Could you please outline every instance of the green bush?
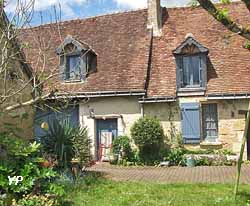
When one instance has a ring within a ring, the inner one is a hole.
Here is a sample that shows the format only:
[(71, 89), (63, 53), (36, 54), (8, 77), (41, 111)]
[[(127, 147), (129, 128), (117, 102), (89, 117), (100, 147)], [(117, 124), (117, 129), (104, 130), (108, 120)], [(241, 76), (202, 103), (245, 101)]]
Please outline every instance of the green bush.
[(56, 119), (49, 123), (49, 127), (47, 131), (45, 136), (41, 138), (41, 142), (43, 146), (44, 152), (45, 152), (51, 155), (55, 155), (57, 160), (59, 169), (63, 169), (70, 168), (71, 164), (71, 160), (74, 158), (78, 159), (82, 164), (86, 164), (90, 159), (90, 143), (88, 135), (87, 128), (73, 127), (66, 121), (60, 121)]
[(125, 136), (117, 136), (119, 137), (115, 138), (112, 144), (112, 153), (118, 155), (120, 155), (122, 158), (127, 160), (130, 161), (133, 159), (133, 155), (129, 137)]
[[(10, 205), (12, 200), (13, 199), (18, 201), (23, 198), (23, 195), (27, 195), (33, 193), (45, 194), (50, 192), (50, 188), (51, 184), (55, 179), (57, 177), (57, 173), (51, 168), (40, 167), (41, 158), (40, 155), (40, 144), (35, 143), (30, 143), (23, 140), (19, 139), (12, 135), (2, 133), (0, 136), (1, 141), (0, 142), (1, 153), (0, 158), (0, 189), (1, 193), (5, 194), (5, 198), (2, 201), (2, 205)], [(17, 176), (22, 176), (24, 180), (17, 184), (13, 184), (9, 185), (9, 181), (8, 176), (12, 177)]]
[(15, 199), (12, 203), (12, 206), (39, 206), (60, 206), (58, 202), (54, 197), (47, 195), (34, 195), (30, 194), (25, 196), (24, 197), (16, 202)]
[(188, 153), (186, 149), (182, 148), (173, 148), (167, 153), (167, 157), (166, 155), (165, 160), (170, 162), (172, 166), (173, 165), (182, 165), (184, 161), (184, 156), (187, 152)]
[(196, 162), (196, 166), (209, 166), (213, 163), (210, 161), (208, 161), (210, 160), (206, 158), (202, 158), (195, 161)]
[(73, 151), (73, 158), (80, 160), (81, 166), (87, 165), (90, 161), (91, 160), (90, 147), (91, 142), (89, 137), (87, 127), (77, 127), (72, 129), (74, 134), (72, 139)]
[(139, 149), (139, 156), (142, 161), (146, 164), (153, 164), (153, 162), (160, 159), (161, 149), (163, 145), (164, 137), (164, 132), (159, 120), (149, 117), (144, 117), (135, 122), (131, 129), (131, 135)]

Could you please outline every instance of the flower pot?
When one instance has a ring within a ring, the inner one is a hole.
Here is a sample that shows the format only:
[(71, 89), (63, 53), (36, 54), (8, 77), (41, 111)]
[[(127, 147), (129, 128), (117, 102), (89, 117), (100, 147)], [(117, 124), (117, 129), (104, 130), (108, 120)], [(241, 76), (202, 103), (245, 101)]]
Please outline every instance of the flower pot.
[(117, 154), (111, 154), (109, 157), (109, 161), (112, 162), (114, 162), (118, 160), (118, 156), (120, 155)]
[(195, 167), (195, 163), (196, 163), (194, 158), (192, 157), (187, 157), (186, 160), (186, 166), (189, 167)]
[(41, 167), (48, 168), (52, 166), (50, 162), (48, 161), (42, 161), (44, 162), (40, 162), (39, 164)]
[(73, 164), (77, 164), (81, 162), (77, 159), (72, 159), (71, 162)]

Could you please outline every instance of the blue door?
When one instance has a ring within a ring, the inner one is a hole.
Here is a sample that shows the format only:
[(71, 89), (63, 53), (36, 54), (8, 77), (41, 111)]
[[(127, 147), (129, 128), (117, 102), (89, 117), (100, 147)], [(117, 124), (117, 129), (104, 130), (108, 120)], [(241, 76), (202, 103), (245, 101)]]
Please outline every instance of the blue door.
[(97, 160), (102, 161), (108, 161), (110, 151), (112, 144), (113, 139), (116, 137), (117, 137), (118, 132), (117, 125), (117, 119), (108, 119), (104, 120), (102, 119), (97, 119), (96, 122), (96, 148), (97, 154), (96, 152)]
[(38, 139), (46, 134), (46, 132), (45, 130), (41, 128), (41, 124), (44, 123), (50, 124), (53, 120), (57, 119), (60, 120), (67, 121), (73, 126), (78, 126), (79, 124), (79, 108), (77, 104), (76, 106), (72, 106), (65, 109), (61, 109), (61, 110), (57, 112), (50, 110), (45, 111), (40, 109), (36, 109), (35, 118), (35, 138)]
[(184, 143), (199, 143), (200, 141), (200, 108), (199, 103), (185, 103), (181, 104), (181, 119), (182, 131), (182, 135)]

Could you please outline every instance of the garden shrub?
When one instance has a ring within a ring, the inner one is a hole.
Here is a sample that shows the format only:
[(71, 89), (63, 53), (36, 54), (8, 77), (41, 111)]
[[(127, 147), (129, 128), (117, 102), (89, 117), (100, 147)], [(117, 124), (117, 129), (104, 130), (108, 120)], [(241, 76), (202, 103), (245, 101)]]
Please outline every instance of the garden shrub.
[(195, 160), (196, 166), (209, 166), (213, 163), (207, 158), (199, 158), (201, 159), (197, 159)]
[(123, 158), (121, 159), (127, 159), (125, 160), (132, 161), (133, 159), (133, 154), (131, 146), (131, 144), (130, 140), (128, 136), (117, 136), (119, 137), (115, 138), (112, 144), (112, 153), (118, 155), (119, 155)]
[(135, 122), (131, 129), (131, 135), (135, 143), (139, 149), (139, 156), (142, 161), (146, 164), (152, 164), (155, 160), (159, 160), (161, 157), (160, 158), (161, 150), (162, 145), (163, 147), (164, 136), (164, 132), (159, 120), (149, 117), (143, 117), (145, 118), (141, 118)]
[(170, 150), (167, 154), (167, 155), (164, 159), (164, 160), (169, 161), (171, 165), (183, 165), (185, 160), (184, 161), (184, 156), (187, 152), (187, 150), (181, 147), (177, 148), (174, 148), (170, 149)]
[(56, 199), (49, 195), (36, 195), (30, 194), (23, 197), (23, 198), (17, 201), (13, 201), (11, 206), (61, 206), (58, 203)]
[(234, 163), (231, 161), (227, 161), (225, 155), (232, 154), (234, 154), (230, 151), (226, 150), (210, 150), (212, 149), (204, 150), (206, 149), (198, 150), (188, 150), (182, 147), (178, 147), (176, 148), (171, 148), (167, 153), (165, 156), (164, 160), (169, 161), (171, 165), (178, 165), (185, 166), (186, 164), (186, 157), (191, 155), (199, 157), (197, 156), (202, 155), (217, 155), (217, 157), (213, 159), (211, 158), (205, 157), (207, 156), (197, 158), (195, 159), (196, 163), (196, 166), (208, 166), (215, 165), (213, 166), (224, 165), (231, 165)]
[(74, 134), (72, 139), (73, 151), (73, 158), (78, 159), (80, 162), (81, 166), (87, 165), (90, 161), (91, 160), (90, 147), (91, 142), (89, 137), (87, 127), (77, 127), (72, 129)]
[[(40, 144), (27, 142), (21, 139), (16, 138), (14, 135), (3, 133), (1, 133), (0, 136), (1, 141), (0, 142), (1, 153), (0, 158), (0, 188), (1, 194), (5, 194), (1, 201), (2, 205), (7, 206), (11, 205), (12, 200), (21, 201), (22, 197), (31, 194), (37, 194), (41, 195), (46, 194), (53, 194), (55, 199), (57, 199), (57, 195), (53, 193), (50, 187), (53, 182), (57, 177), (57, 173), (51, 168), (40, 167), (40, 162), (43, 161), (41, 157), (40, 150)], [(17, 176), (22, 176), (24, 180), (17, 184), (13, 184), (9, 185), (9, 181), (8, 176), (12, 177)], [(63, 188), (60, 189), (63, 190)]]

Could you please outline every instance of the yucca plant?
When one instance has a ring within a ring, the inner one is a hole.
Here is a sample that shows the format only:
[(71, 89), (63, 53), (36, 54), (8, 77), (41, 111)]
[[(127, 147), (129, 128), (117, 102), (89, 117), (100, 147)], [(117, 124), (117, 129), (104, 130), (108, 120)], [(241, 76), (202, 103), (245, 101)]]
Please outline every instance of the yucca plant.
[(75, 127), (71, 126), (68, 121), (61, 121), (57, 119), (53, 119), (55, 120), (49, 122), (49, 127), (47, 131), (45, 136), (41, 138), (41, 142), (43, 145), (44, 151), (49, 154), (56, 156), (58, 163), (58, 168), (67, 168), (70, 166), (72, 158), (78, 159), (82, 165), (87, 163), (90, 159), (90, 141), (88, 136), (88, 132), (86, 127), (81, 128), (80, 126)]
[(57, 157), (58, 165), (59, 168), (65, 168), (70, 166), (70, 162), (74, 155), (72, 140), (75, 134), (74, 129), (68, 122), (64, 121), (60, 121), (56, 119), (53, 120), (49, 122), (49, 127), (47, 131), (45, 136), (41, 138), (41, 142), (43, 145), (43, 149), (49, 154), (55, 155)]

